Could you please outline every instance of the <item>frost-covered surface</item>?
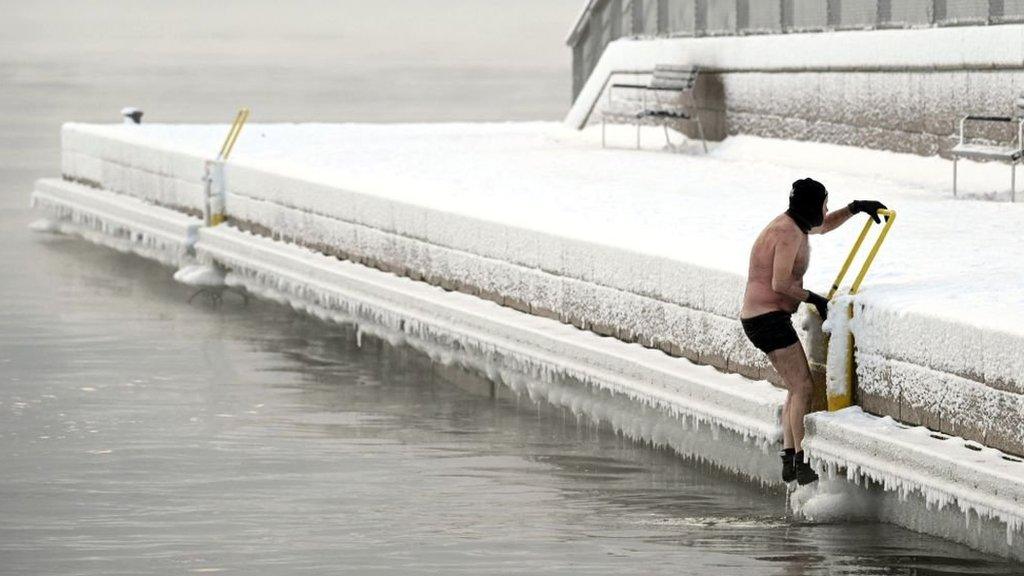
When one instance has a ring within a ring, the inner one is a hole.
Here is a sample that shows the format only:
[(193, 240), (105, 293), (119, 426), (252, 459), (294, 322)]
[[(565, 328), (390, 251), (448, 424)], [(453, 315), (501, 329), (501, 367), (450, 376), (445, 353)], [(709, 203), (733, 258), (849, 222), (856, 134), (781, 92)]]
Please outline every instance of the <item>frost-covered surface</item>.
[[(108, 191), (135, 196), (157, 204), (177, 208), (186, 208), (201, 212), (203, 205), (203, 192), (204, 159), (211, 159), (216, 156), (220, 143), (210, 143), (211, 152), (204, 149), (191, 152), (176, 151), (163, 146), (138, 146), (136, 143), (148, 141), (150, 125), (121, 124), (118, 134), (107, 134), (78, 129), (73, 125), (66, 125), (61, 134), (62, 147), (61, 162), (63, 175), (93, 186), (99, 186)], [(225, 127), (220, 130), (222, 140), (227, 131)]]
[[(783, 209), (790, 181), (811, 174), (830, 187), (832, 208), (856, 198), (878, 198), (900, 211), (900, 219), (876, 262), (858, 300), (873, 317), (856, 336), (859, 349), (922, 365), (977, 375), (1009, 387), (1024, 380), (1020, 350), (1024, 342), (1024, 293), (1007, 288), (1024, 285), (1024, 267), (1016, 256), (1024, 251), (1024, 212), (1006, 204), (949, 201), (950, 164), (943, 160), (825, 145), (737, 137), (728, 139), (705, 157), (600, 149), (595, 132), (578, 133), (548, 123), (451, 125), (248, 125), (227, 168), (229, 214), (237, 211), (286, 235), (386, 255), (401, 237), (641, 295), (732, 319), (738, 314), (749, 245), (766, 220)], [(226, 126), (103, 126), (67, 125), (64, 141), (92, 142), (98, 158), (108, 153), (160, 182), (129, 188), (134, 193), (149, 196), (175, 189), (172, 182), (201, 179), (203, 154), (215, 154)], [(853, 223), (828, 236), (813, 238), (814, 257), (806, 286), (824, 291), (859, 228)], [(1005, 186), (1005, 166), (961, 163), (966, 190)], [(80, 158), (65, 165), (69, 176), (97, 177)], [(964, 335), (973, 333), (986, 338), (984, 346), (963, 346)], [(116, 168), (110, 181), (123, 183), (123, 168)], [(421, 254), (391, 253), (414, 262)]]
[(858, 351), (856, 355), (858, 384), (858, 393), (865, 408), (875, 413), (888, 414), (904, 422), (924, 425), (930, 428), (974, 439), (986, 445), (1019, 454), (1024, 443), (1024, 396), (1003, 391), (969, 379), (918, 365)]
[(826, 389), (829, 397), (836, 397), (845, 396), (850, 391), (849, 372), (850, 321), (851, 296), (847, 295), (836, 297), (830, 304), (829, 317), (822, 327), (823, 331), (829, 333), (826, 372)]
[[(687, 38), (665, 38), (639, 41), (626, 38), (613, 41), (608, 45), (565, 119), (569, 126), (582, 127), (596, 99), (601, 96), (605, 81), (612, 71), (652, 70), (656, 64), (689, 64), (722, 71), (756, 70), (761, 71), (799, 70), (887, 69), (956, 67), (986, 69), (996, 66), (1019, 66), (1024, 59), (1024, 25), (1002, 25), (903, 30), (849, 31), (819, 33)], [(1007, 101), (1015, 97), (1012, 93), (1006, 95)]]
[(1015, 553), (1021, 557), (1020, 532), (1024, 524), (1024, 462), (1019, 458), (1008, 457), (999, 451), (953, 437), (936, 434), (923, 427), (911, 427), (897, 423), (890, 417), (880, 418), (866, 414), (855, 406), (835, 413), (816, 413), (808, 416), (804, 449), (819, 469), (832, 478), (843, 469), (848, 480), (859, 482), (869, 480), (880, 485), (884, 490), (897, 492), (903, 498), (915, 492), (921, 495), (929, 508), (941, 509), (953, 505), (968, 519), (972, 516), (997, 519), (1005, 525), (1006, 546), (1017, 549)]
[[(196, 247), (197, 257), (218, 261), (233, 270), (226, 281), (258, 290), (262, 288), (312, 311), (323, 310), (428, 340), (455, 343), (454, 348), (477, 347), (483, 355), (489, 351), (509, 357), (509, 362), (521, 362), (520, 373), (567, 375), (655, 407), (730, 430), (763, 444), (774, 444), (780, 437), (777, 419), (785, 393), (762, 381), (751, 381), (638, 346), (599, 336), (547, 319), (521, 313), (469, 295), (451, 292), (318, 254), (311, 251), (225, 227), (202, 229)], [(473, 338), (462, 341), (458, 334), (471, 334)]]
[(37, 181), (31, 203), (51, 216), (46, 230), (81, 236), (93, 242), (125, 252), (138, 254), (176, 267), (187, 261), (189, 249), (200, 221), (182, 214), (159, 209), (133, 198), (104, 192), (61, 180), (46, 179)]

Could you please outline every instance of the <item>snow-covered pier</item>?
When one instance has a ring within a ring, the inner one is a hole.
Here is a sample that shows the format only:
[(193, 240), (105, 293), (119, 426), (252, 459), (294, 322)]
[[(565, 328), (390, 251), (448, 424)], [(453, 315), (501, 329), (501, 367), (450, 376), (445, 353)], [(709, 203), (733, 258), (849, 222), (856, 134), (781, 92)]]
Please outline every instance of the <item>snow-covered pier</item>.
[[(822, 466), (909, 496), (903, 504), (886, 507), (886, 519), (1024, 560), (1024, 538), (1012, 539), (1024, 516), (1024, 444), (1024, 265), (1024, 212), (1002, 202), (950, 201), (950, 165), (943, 160), (825, 145), (737, 137), (724, 141), (708, 155), (601, 150), (599, 135), (543, 123), (462, 125), (249, 125), (223, 175), (227, 225), (202, 227), (205, 166), (226, 130), (223, 126), (65, 125), (61, 178), (39, 181), (32, 201), (50, 214), (51, 227), (176, 265), (213, 264), (227, 270), (226, 283), (420, 347), (441, 360), (458, 362), (557, 403), (609, 420), (631, 435), (654, 440), (765, 482), (774, 482), (778, 415), (784, 393), (765, 381), (776, 378), (764, 358), (746, 342), (737, 319), (750, 243), (764, 222), (783, 210), (790, 181), (811, 175), (828, 185), (833, 209), (855, 198), (879, 199), (900, 212), (900, 219), (854, 305), (858, 399), (864, 411), (893, 419), (895, 430), (912, 430), (915, 442), (877, 432), (881, 419), (858, 412), (813, 415), (807, 449)], [(853, 225), (815, 240), (808, 288), (826, 289), (859, 228)], [(1005, 166), (962, 163), (961, 173), (967, 195), (990, 196), (1005, 186)], [(636, 420), (606, 406), (622, 399), (662, 416)], [(629, 129), (611, 137), (630, 142)]]

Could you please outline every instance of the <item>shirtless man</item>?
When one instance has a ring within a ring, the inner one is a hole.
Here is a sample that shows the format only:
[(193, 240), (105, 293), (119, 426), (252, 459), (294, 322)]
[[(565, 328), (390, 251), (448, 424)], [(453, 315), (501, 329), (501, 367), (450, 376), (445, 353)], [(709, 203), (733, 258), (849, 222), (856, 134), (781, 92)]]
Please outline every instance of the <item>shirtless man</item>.
[(745, 333), (754, 345), (765, 353), (787, 387), (788, 392), (782, 415), (784, 439), (782, 480), (789, 482), (795, 479), (802, 485), (816, 481), (818, 477), (808, 463), (804, 461), (801, 445), (804, 433), (804, 417), (809, 410), (812, 388), (810, 370), (804, 351), (791, 322), (791, 317), (802, 301), (814, 306), (823, 320), (827, 317), (828, 301), (822, 296), (803, 288), (803, 277), (809, 265), (810, 249), (807, 234), (823, 234), (837, 228), (857, 213), (866, 212), (878, 223), (877, 210), (886, 207), (878, 201), (853, 201), (845, 208), (829, 213), (827, 209), (827, 191), (822, 184), (809, 178), (794, 182), (789, 198), (789, 209), (772, 220), (757, 238), (751, 251), (746, 289), (740, 317)]

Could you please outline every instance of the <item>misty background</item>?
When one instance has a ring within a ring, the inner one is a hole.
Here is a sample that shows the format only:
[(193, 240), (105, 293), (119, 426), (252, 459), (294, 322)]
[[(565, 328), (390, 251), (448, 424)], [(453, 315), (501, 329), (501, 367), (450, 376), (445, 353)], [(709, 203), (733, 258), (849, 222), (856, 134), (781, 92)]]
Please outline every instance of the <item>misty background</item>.
[(376, 122), (559, 119), (569, 107), (571, 53), (564, 43), (582, 0), (411, 0), (179, 1), (129, 0), (16, 2), (0, 1), (0, 146), (5, 156), (0, 171), (17, 171), (24, 183), (13, 200), (9, 189), (3, 190), (4, 201), (24, 205), (32, 178), (56, 174), (59, 158), (59, 126), (63, 121), (117, 122), (120, 108), (129, 104), (144, 109), (149, 122), (230, 122), (239, 106), (253, 108), (252, 122), (354, 121)]

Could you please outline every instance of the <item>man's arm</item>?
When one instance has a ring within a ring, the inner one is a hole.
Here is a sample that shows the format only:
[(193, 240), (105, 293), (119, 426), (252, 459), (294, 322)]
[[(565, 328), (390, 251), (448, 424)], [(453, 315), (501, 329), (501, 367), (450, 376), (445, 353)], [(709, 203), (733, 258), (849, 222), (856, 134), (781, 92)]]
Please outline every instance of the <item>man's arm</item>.
[(825, 234), (839, 227), (852, 217), (853, 213), (849, 206), (840, 209), (832, 211), (827, 214), (822, 225), (811, 229), (808, 234)]
[(824, 234), (837, 228), (847, 221), (851, 217), (860, 212), (866, 213), (877, 223), (882, 222), (876, 212), (881, 209), (886, 209), (885, 205), (879, 202), (871, 200), (855, 200), (845, 207), (827, 214), (822, 225), (811, 229), (808, 234)]

